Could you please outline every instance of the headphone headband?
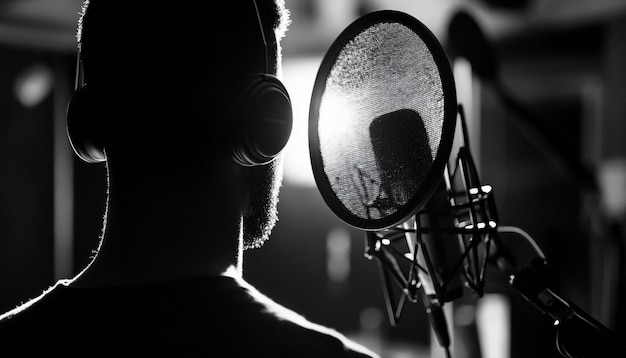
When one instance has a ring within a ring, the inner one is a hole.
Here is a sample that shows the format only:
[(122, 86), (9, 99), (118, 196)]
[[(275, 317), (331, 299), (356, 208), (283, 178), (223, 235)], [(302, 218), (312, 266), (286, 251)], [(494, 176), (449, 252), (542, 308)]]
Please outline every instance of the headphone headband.
[(265, 73), (269, 74), (269, 54), (268, 47), (264, 31), (263, 25), (258, 6), (256, 0), (252, 0), (253, 2), (261, 36), (264, 50), (265, 54)]
[[(234, 95), (233, 101), (228, 101), (230, 107), (224, 112), (232, 112), (234, 117), (228, 127), (232, 157), (235, 162), (243, 166), (253, 166), (266, 164), (278, 156), (288, 141), (292, 127), (292, 112), (290, 98), (283, 84), (269, 72), (270, 63), (269, 52), (260, 12), (256, 0), (252, 0), (263, 47), (265, 72), (244, 76), (244, 81), (234, 81), (238, 87), (225, 93)], [(89, 163), (105, 161), (103, 131), (107, 119), (100, 117), (103, 111), (96, 109), (88, 93), (84, 72), (82, 54), (79, 46), (76, 69), (75, 92), (68, 105), (67, 114), (67, 131), (70, 142), (75, 152), (80, 158)]]

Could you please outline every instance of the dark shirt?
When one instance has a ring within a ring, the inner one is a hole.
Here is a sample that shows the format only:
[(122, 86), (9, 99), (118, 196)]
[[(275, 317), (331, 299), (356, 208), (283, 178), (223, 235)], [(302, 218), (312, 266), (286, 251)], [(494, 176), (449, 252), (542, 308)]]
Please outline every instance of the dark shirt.
[(224, 276), (216, 276), (158, 284), (105, 288), (70, 288), (67, 281), (60, 281), (40, 296), (0, 317), (0, 354), (4, 357), (46, 355), (57, 357), (132, 356), (277, 357), (369, 357), (374, 355), (333, 330), (312, 323), (272, 301), (242, 280)]

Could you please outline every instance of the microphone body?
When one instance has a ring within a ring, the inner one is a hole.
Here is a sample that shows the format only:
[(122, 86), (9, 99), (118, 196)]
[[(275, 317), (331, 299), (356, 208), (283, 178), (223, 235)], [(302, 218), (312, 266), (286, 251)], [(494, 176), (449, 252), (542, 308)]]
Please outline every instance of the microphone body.
[(416, 111), (408, 109), (400, 109), (377, 117), (369, 124), (369, 134), (375, 161), (380, 175), (380, 182), (381, 190), (388, 199), (397, 207), (404, 205), (416, 192), (422, 183), (433, 161), (429, 145), (429, 138), (422, 119)]

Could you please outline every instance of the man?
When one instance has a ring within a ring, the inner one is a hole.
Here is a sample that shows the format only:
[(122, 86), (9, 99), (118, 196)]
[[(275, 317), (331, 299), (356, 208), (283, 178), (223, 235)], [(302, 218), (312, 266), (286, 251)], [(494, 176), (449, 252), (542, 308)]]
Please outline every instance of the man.
[(91, 264), (73, 279), (60, 281), (40, 296), (0, 317), (0, 340), (4, 356), (33, 356), (47, 354), (54, 356), (217, 356), (240, 357), (366, 357), (375, 355), (330, 329), (311, 323), (262, 295), (242, 279), (242, 255), (244, 248), (258, 247), (267, 239), (276, 220), (276, 205), (282, 170), (280, 157), (255, 165), (243, 162), (231, 140), (243, 129), (231, 123), (235, 112), (241, 111), (237, 85), (250, 73), (279, 72), (280, 42), (289, 19), (282, 0), (201, 1), (197, 0), (86, 0), (78, 31), (80, 53), (89, 92), (78, 91), (70, 106), (70, 116), (80, 104), (81, 118), (67, 121), (71, 142), (84, 160), (95, 161), (106, 159), (108, 178), (108, 200), (101, 243)]

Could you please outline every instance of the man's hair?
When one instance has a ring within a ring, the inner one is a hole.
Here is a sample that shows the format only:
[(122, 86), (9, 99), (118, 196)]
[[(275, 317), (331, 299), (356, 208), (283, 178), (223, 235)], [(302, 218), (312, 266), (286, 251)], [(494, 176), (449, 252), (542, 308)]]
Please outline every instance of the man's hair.
[[(289, 11), (286, 9), (284, 0), (257, 0), (257, 4), (266, 6), (259, 11), (263, 10), (272, 14), (268, 17), (272, 19), (271, 26), (275, 32), (278, 40), (282, 39), (285, 35), (290, 22)], [(92, 0), (84, 0), (79, 15), (76, 35), (78, 48), (80, 49), (82, 42), (82, 33), (84, 16)], [(166, 3), (158, 1), (153, 1), (150, 6), (165, 6)], [(268, 4), (272, 5), (269, 12), (268, 9)]]
[[(289, 22), (289, 14), (283, 0), (256, 0), (268, 47), (268, 59), (252, 57), (251, 53), (260, 54), (261, 35), (253, 0), (229, 0), (221, 1), (187, 0), (85, 0), (78, 23), (77, 37), (84, 68), (85, 79), (99, 115), (106, 116), (107, 121), (124, 121), (112, 126), (131, 131), (130, 125), (154, 127), (158, 124), (152, 119), (204, 115), (197, 110), (213, 111), (210, 115), (214, 118), (224, 117), (228, 108), (221, 106), (233, 82), (247, 73), (264, 72), (267, 61), (270, 73), (278, 70), (275, 66), (280, 60), (280, 39), (285, 35)], [(223, 24), (226, 17), (231, 22)], [(133, 125), (127, 118), (133, 118)]]
[[(83, 60), (86, 82), (97, 84), (143, 86), (153, 90), (173, 89), (172, 85), (183, 84), (191, 78), (196, 78), (196, 73), (212, 73), (209, 79), (197, 78), (205, 82), (224, 78), (232, 81), (234, 76), (226, 77), (229, 73), (240, 73), (256, 62), (248, 56), (254, 49), (258, 50), (261, 43), (261, 35), (252, 0), (243, 1), (157, 0), (86, 0), (83, 6), (78, 24), (77, 37)], [(270, 72), (275, 71), (276, 55), (280, 56), (279, 39), (283, 37), (289, 22), (289, 15), (284, 5), (284, 0), (256, 0), (268, 48)], [(231, 20), (230, 24), (222, 21), (225, 17)], [(266, 71), (263, 67), (254, 72)], [(265, 61), (255, 61), (261, 65)], [(134, 88), (135, 93), (142, 88)]]

